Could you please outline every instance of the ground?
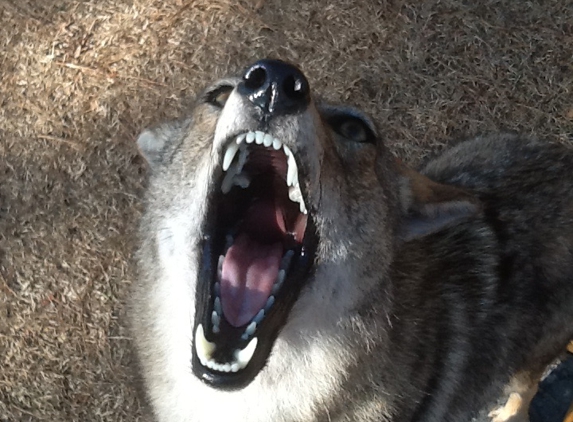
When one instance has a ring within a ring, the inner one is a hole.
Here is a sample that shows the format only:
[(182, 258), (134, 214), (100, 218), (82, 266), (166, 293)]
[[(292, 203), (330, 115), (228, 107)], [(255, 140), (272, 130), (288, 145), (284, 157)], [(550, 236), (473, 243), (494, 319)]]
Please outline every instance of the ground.
[(411, 2), (400, 0), (359, 1), (350, 0), (0, 0), (0, 421), (139, 421), (140, 407), (130, 383), (128, 335), (123, 327), (123, 305), (133, 277), (132, 254), (146, 168), (133, 143), (139, 131), (148, 125), (183, 114), (197, 90), (215, 78), (265, 56), (298, 62), (309, 78), (312, 88), (331, 100), (356, 104), (374, 117), (392, 150), (412, 164), (463, 136), (502, 130), (514, 130), (553, 142), (573, 143), (573, 6), (561, 0), (531, 1), (497, 0), (472, 1), (434, 0)]

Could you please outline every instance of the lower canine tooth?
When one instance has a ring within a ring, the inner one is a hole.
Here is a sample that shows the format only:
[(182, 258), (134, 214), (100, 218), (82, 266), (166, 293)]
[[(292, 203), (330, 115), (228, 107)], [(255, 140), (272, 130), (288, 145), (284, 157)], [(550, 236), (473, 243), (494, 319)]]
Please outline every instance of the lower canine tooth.
[(241, 369), (246, 367), (252, 358), (256, 349), (257, 344), (258, 340), (255, 336), (244, 349), (240, 350), (236, 350), (234, 353), (235, 360)]
[(203, 328), (201, 323), (197, 327), (195, 337), (195, 346), (197, 355), (202, 365), (206, 365), (210, 361), (214, 351), (216, 347), (214, 343), (208, 341), (205, 337)]

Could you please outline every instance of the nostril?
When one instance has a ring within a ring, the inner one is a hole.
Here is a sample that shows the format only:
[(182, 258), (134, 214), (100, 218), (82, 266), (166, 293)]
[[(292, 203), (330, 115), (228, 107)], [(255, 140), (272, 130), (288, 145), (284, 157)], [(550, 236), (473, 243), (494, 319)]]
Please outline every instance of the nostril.
[(258, 61), (247, 68), (237, 88), (238, 94), (245, 97), (254, 105), (263, 112), (265, 116), (291, 114), (304, 110), (310, 102), (310, 90), (308, 82), (304, 75), (297, 67), (283, 61), (266, 59)]
[(295, 75), (290, 75), (285, 78), (282, 87), (283, 91), (287, 97), (293, 100), (301, 100), (305, 98), (309, 93), (309, 87), (307, 82), (305, 78), (296, 77)]
[(265, 83), (267, 79), (267, 73), (263, 67), (253, 67), (245, 74), (244, 79), (246, 87), (251, 90), (256, 90), (261, 88)]

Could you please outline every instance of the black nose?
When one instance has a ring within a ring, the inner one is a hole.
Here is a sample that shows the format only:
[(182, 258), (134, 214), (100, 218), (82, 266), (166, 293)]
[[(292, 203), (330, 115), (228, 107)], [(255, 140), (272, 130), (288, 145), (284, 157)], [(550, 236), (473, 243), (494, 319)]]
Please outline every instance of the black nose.
[(295, 66), (279, 60), (260, 60), (249, 67), (243, 76), (243, 80), (239, 85), (238, 89), (241, 94), (247, 96), (250, 101), (262, 110), (265, 114), (273, 116), (300, 112), (309, 104), (310, 96), (309, 84), (302, 72)]

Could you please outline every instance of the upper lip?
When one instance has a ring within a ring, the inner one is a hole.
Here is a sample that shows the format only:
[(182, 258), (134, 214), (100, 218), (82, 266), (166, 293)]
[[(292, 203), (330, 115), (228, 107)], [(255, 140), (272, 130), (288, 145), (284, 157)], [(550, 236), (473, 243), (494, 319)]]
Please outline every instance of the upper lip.
[[(275, 150), (283, 150), (287, 158), (287, 166), (286, 183), (289, 188), (289, 198), (294, 202), (299, 202), (300, 213), (307, 214), (307, 206), (305, 202), (300, 188), (297, 162), (293, 153), (289, 147), (279, 139), (268, 133), (260, 131), (245, 131), (229, 139), (223, 148), (222, 170), (226, 173), (221, 186), (223, 193), (227, 193), (233, 185), (249, 183), (243, 178), (237, 178), (234, 176), (240, 174), (248, 153), (246, 145), (252, 144), (263, 145), (268, 148), (272, 147)], [(237, 163), (237, 167), (232, 168), (237, 153), (239, 153), (239, 159)]]

